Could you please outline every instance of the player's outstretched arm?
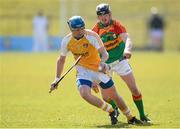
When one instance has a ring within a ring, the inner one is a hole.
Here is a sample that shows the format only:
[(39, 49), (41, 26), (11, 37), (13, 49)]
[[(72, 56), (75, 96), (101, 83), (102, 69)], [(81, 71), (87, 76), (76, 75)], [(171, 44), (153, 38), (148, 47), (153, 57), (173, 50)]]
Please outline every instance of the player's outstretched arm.
[(57, 82), (58, 82), (63, 71), (64, 66), (65, 62), (66, 56), (60, 56), (57, 60), (56, 71), (56, 75), (55, 79), (52, 83), (50, 89), (50, 91), (54, 91), (52, 90), (57, 89), (57, 84), (58, 86)]

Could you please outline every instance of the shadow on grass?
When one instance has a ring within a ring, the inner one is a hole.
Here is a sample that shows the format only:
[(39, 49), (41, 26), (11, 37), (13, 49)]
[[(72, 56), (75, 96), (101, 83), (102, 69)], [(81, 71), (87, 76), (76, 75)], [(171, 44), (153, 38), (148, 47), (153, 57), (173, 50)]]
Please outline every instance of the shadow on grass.
[(100, 125), (96, 127), (98, 128), (129, 128), (129, 124), (127, 123), (119, 122), (115, 125)]
[(100, 128), (133, 128), (133, 126), (140, 127), (145, 127), (154, 125), (155, 124), (145, 123), (141, 125), (131, 125), (127, 123), (121, 122), (119, 122), (115, 125), (99, 125), (95, 127)]

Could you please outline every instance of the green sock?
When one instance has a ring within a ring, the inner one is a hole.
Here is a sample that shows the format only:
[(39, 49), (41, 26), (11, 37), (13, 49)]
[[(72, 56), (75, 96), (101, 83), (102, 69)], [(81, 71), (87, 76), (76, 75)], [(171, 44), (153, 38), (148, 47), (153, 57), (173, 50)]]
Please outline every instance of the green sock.
[(109, 103), (110, 104), (112, 105), (113, 109), (115, 109), (117, 107), (115, 102), (113, 101), (115, 100), (110, 100)]
[(139, 112), (140, 118), (143, 118), (145, 116), (144, 112), (144, 108), (142, 99), (138, 100), (134, 100), (134, 104), (135, 103), (137, 107)]

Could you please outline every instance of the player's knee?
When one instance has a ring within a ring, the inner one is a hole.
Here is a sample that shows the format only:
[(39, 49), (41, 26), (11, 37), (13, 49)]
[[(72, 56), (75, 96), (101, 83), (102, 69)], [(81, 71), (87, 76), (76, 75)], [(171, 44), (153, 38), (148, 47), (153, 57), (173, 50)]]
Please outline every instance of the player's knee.
[(110, 98), (108, 96), (104, 96), (102, 97), (104, 101), (108, 102)]
[(112, 100), (116, 100), (115, 101), (119, 99), (119, 94), (118, 96), (117, 92), (114, 92), (114, 93), (110, 95), (110, 99)]
[(113, 95), (111, 99), (115, 100), (116, 101), (120, 100), (119, 99), (119, 97), (116, 93), (115, 95)]
[(89, 94), (91, 93), (85, 92), (80, 92), (81, 97), (86, 100), (89, 99), (91, 95)]

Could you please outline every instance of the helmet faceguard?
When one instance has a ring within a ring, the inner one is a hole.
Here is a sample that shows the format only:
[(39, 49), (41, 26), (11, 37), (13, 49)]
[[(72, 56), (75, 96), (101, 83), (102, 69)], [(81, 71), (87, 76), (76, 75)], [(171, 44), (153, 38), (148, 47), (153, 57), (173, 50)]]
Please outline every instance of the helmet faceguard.
[(72, 16), (67, 22), (71, 31), (79, 29), (84, 29), (85, 27), (85, 23), (82, 17), (80, 16)]
[(111, 12), (110, 8), (108, 4), (102, 3), (103, 4), (99, 4), (96, 8), (96, 14), (98, 15), (102, 15), (109, 14)]

